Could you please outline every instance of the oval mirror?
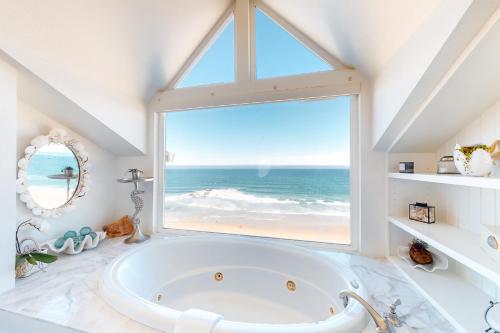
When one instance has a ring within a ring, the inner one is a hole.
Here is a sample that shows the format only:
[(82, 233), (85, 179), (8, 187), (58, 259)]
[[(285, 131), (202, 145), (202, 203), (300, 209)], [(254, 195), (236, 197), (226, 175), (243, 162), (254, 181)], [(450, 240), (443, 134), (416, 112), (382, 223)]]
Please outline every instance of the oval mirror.
[(20, 198), (35, 215), (52, 216), (59, 216), (64, 211), (74, 206), (74, 201), (85, 194), (86, 190), (85, 184), (88, 180), (86, 163), (88, 159), (82, 144), (68, 136), (64, 130), (57, 129), (52, 131), (46, 136), (39, 136), (31, 141), (31, 145), (26, 148), (24, 157), (18, 163), (19, 168), (17, 190), (20, 195)]
[(48, 144), (35, 152), (31, 158), (27, 171), (27, 189), (35, 203), (40, 207), (46, 209), (52, 209), (64, 206), (74, 195), (78, 186), (79, 178), (79, 167), (77, 158), (72, 151), (65, 144)]

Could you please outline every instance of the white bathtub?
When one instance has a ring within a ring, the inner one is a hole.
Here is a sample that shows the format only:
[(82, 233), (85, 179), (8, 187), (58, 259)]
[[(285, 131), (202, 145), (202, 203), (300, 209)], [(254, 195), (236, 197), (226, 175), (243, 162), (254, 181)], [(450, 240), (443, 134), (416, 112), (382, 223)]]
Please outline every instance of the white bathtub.
[(156, 239), (138, 247), (118, 258), (107, 267), (100, 284), (101, 294), (116, 310), (133, 319), (161, 331), (172, 333), (183, 310), (198, 309), (217, 313), (224, 317), (214, 328), (213, 333), (354, 333), (361, 331), (368, 321), (365, 311), (357, 302), (350, 302), (345, 310), (338, 295), (341, 290), (350, 289), (365, 297), (365, 291), (358, 279), (345, 265), (312, 251), (299, 247), (243, 237), (209, 236), (186, 236), (169, 239)]

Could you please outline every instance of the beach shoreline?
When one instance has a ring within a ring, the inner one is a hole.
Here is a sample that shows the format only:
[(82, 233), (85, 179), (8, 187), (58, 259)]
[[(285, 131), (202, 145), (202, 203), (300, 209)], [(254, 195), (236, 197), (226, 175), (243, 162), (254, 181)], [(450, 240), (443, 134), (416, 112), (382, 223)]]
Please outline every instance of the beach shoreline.
[(186, 210), (179, 209), (174, 211), (166, 211), (162, 227), (174, 229), (211, 232), (275, 238), (341, 244), (350, 244), (350, 216), (334, 216), (275, 214), (240, 212), (229, 213), (208, 209)]

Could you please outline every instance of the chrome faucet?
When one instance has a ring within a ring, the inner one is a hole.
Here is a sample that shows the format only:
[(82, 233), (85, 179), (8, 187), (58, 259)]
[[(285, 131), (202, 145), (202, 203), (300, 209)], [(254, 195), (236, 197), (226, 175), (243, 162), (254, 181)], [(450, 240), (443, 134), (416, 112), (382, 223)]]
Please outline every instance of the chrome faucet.
[(395, 327), (401, 327), (401, 323), (398, 316), (396, 312), (396, 307), (401, 304), (401, 300), (397, 299), (391, 304), (389, 306), (389, 313), (385, 313), (383, 317), (365, 300), (355, 292), (348, 290), (344, 290), (340, 292), (339, 296), (343, 301), (344, 308), (348, 306), (349, 298), (353, 298), (359, 302), (367, 311), (370, 315), (374, 321), (376, 326), (376, 332), (381, 333), (388, 333), (394, 331), (392, 328)]

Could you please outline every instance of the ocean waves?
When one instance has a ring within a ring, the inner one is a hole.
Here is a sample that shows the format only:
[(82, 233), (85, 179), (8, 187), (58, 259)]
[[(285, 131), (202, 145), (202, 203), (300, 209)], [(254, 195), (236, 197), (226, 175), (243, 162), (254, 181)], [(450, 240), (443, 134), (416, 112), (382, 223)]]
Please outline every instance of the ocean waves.
[(259, 196), (248, 193), (232, 188), (224, 189), (211, 189), (201, 190), (180, 194), (167, 194), (165, 197), (165, 210), (190, 210), (194, 209), (211, 210), (216, 210), (226, 212), (262, 214), (303, 215), (332, 216), (350, 216), (350, 204), (346, 202), (322, 200), (300, 200), (274, 197), (270, 196)]

